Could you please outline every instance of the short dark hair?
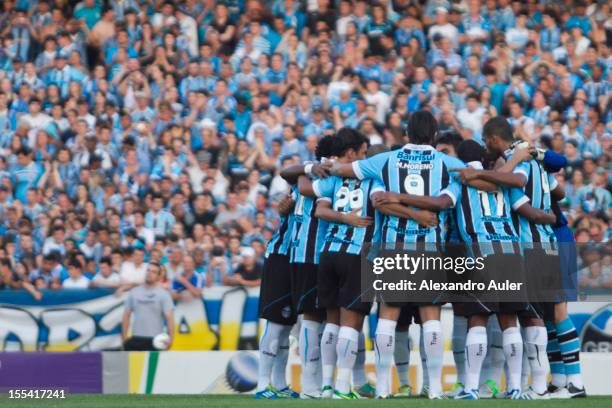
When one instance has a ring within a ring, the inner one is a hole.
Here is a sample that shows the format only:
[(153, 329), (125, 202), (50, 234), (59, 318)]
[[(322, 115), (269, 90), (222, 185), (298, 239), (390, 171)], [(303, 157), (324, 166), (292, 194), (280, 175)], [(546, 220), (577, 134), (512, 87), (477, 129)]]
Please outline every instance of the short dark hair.
[(82, 265), (80, 261), (78, 259), (74, 258), (70, 261), (69, 266), (69, 267), (73, 267), (78, 269), (82, 269)]
[(343, 147), (340, 139), (336, 136), (327, 135), (320, 139), (316, 147), (315, 152), (316, 159), (320, 161), (324, 157), (338, 156)]
[(369, 140), (360, 132), (354, 129), (345, 127), (340, 129), (337, 133), (336, 137), (340, 140), (342, 147), (339, 152), (337, 156), (341, 156), (345, 155), (348, 150), (352, 149), (356, 151), (365, 143), (365, 144), (369, 145)]
[(411, 115), (408, 124), (407, 133), (408, 131), (408, 137), (411, 142), (415, 144), (432, 144), (438, 131), (438, 124), (434, 116), (429, 111), (417, 111)]
[(452, 131), (454, 132), (450, 132), (442, 134), (435, 142), (435, 146), (436, 146), (440, 144), (444, 144), (453, 146), (455, 150), (456, 150), (463, 140), (463, 139), (460, 134), (457, 134), (459, 133)]
[(513, 141), (513, 133), (512, 128), (508, 121), (504, 117), (500, 116), (496, 116), (488, 120), (485, 124), (483, 128), (483, 135), (485, 138), (488, 137), (497, 136), (506, 141)]
[(482, 163), (485, 157), (485, 151), (484, 147), (477, 142), (473, 140), (465, 140), (460, 143), (456, 149), (458, 158), (467, 163), (470, 162), (477, 161)]

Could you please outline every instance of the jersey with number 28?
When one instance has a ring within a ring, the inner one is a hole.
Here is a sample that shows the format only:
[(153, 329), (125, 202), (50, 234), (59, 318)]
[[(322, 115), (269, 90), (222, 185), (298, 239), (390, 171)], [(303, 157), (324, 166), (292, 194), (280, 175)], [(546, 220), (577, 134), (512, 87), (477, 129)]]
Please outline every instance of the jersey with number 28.
[[(375, 210), (369, 196), (376, 191), (384, 191), (384, 187), (377, 181), (373, 179), (360, 180), (353, 178), (342, 178), (335, 176), (317, 180), (313, 183), (313, 188), (319, 200), (326, 200), (330, 202), (334, 211), (346, 213), (357, 212), (359, 216), (375, 218)], [(350, 225), (337, 223), (330, 223), (328, 229), (323, 251), (348, 253), (356, 255), (360, 254), (364, 243), (372, 242), (375, 226), (363, 227), (355, 227)]]

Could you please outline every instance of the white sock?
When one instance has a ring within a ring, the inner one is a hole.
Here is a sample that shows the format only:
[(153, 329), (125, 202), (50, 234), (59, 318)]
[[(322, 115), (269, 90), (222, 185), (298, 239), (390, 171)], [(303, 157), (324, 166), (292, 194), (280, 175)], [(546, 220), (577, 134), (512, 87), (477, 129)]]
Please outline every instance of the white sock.
[[(490, 318), (487, 324), (487, 335), (488, 343), (487, 356), (483, 364), (483, 368), (481, 372), (481, 382), (488, 380), (493, 380), (497, 384), (497, 388), (501, 386), (501, 378), (503, 370), (504, 370), (505, 358), (503, 347), (503, 335), (497, 319), (495, 318)], [(489, 366), (487, 370), (484, 369), (488, 360)]]
[(351, 374), (354, 367), (357, 356), (359, 337), (359, 332), (351, 327), (342, 326), (338, 334), (337, 348), (336, 352), (338, 357), (337, 364), (338, 368), (338, 372), (335, 387), (335, 389), (344, 394), (349, 393), (351, 388)]
[(299, 340), (299, 345), (302, 367), (302, 392), (309, 394), (317, 394), (320, 390), (320, 382), (318, 381), (317, 366), (320, 365), (320, 344), (319, 329), (320, 323), (315, 321), (303, 320)]
[(522, 368), (523, 346), (522, 338), (518, 327), (510, 327), (503, 331), (503, 349), (508, 367), (507, 374), (507, 390), (510, 391), (514, 389), (521, 389), (521, 374)]
[(375, 343), (376, 351), (376, 372), (377, 380), (376, 393), (380, 396), (387, 396), (390, 392), (390, 368), (393, 358), (395, 338), (395, 329), (397, 322), (392, 320), (384, 319), (379, 319), (376, 331)]
[(259, 343), (259, 356), (258, 379), (257, 391), (261, 391), (270, 385), (272, 371), (274, 362), (277, 356), (279, 345), (279, 339), (284, 326), (279, 324), (268, 321), (266, 321), (266, 325)]
[(279, 342), (279, 346), (276, 359), (275, 359), (272, 372), (272, 386), (279, 390), (287, 388), (286, 371), (287, 364), (289, 353), (289, 336), (292, 326), (283, 326), (283, 329), (280, 335)]
[(465, 358), (466, 335), (468, 331), (468, 321), (466, 317), (454, 315), (453, 318), (452, 345), (453, 356), (457, 373), (457, 382), (465, 385), (466, 381), (465, 376)]
[(487, 352), (487, 339), (486, 328), (483, 326), (476, 326), (469, 329), (466, 339), (465, 353), (466, 359), (466, 365), (465, 388), (468, 390), (475, 390), (479, 389), (481, 368)]
[(403, 331), (396, 331), (395, 336), (394, 358), (399, 382), (400, 386), (409, 385), (410, 381), (409, 379), (410, 359), (410, 343), (409, 330)]
[(340, 329), (338, 325), (331, 323), (326, 323), (324, 329), (321, 341), (321, 353), (322, 375), (322, 386), (333, 386), (333, 376), (337, 358), (336, 347), (338, 339), (338, 333)]
[(547, 344), (547, 332), (545, 327), (541, 326), (531, 326), (525, 328), (525, 342), (526, 352), (531, 370), (532, 382), (532, 387), (534, 391), (540, 394), (545, 392), (547, 388), (547, 378), (549, 370), (549, 363), (546, 350)]
[(443, 343), (441, 322), (438, 320), (429, 320), (423, 324), (424, 347), (427, 360), (426, 361), (429, 377), (429, 386), (431, 394), (442, 394), (442, 386), (441, 382), (443, 359), (444, 347)]
[[(320, 358), (319, 359), (315, 367), (315, 379), (318, 390), (322, 390), (322, 362)], [(323, 324), (319, 324), (318, 337), (318, 343), (320, 346), (325, 325)]]
[(421, 362), (423, 388), (429, 386), (429, 375), (427, 370), (426, 357), (424, 343), (423, 327), (421, 325), (419, 341), (419, 350)]
[(357, 355), (353, 370), (353, 385), (357, 387), (363, 386), (368, 382), (365, 371), (366, 348), (365, 343), (365, 336), (363, 332), (360, 332), (358, 339), (358, 348)]

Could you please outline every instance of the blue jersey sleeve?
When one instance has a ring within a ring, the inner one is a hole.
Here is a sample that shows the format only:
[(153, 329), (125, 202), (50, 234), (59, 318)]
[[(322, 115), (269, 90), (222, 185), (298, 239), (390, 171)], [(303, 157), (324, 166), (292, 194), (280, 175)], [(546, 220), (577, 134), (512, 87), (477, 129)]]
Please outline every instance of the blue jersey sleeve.
[(528, 197), (525, 194), (524, 190), (522, 188), (518, 188), (510, 188), (509, 194), (510, 202), (513, 210), (516, 210), (522, 206), (530, 201)]
[(394, 152), (388, 152), (386, 153), (378, 154), (368, 159), (362, 160), (357, 161), (352, 164), (354, 173), (357, 178), (362, 179), (371, 178), (381, 180), (382, 174), (382, 170), (384, 166), (387, 162), (390, 155)]
[(529, 178), (529, 175), (531, 170), (531, 166), (529, 162), (522, 162), (514, 168), (513, 173), (516, 174), (520, 174), (524, 176), (526, 182)]
[[(452, 200), (454, 206), (460, 198), (461, 191), (462, 185), (458, 177), (458, 173), (449, 171), (448, 185), (443, 185), (439, 195), (445, 194), (449, 196)], [(448, 170), (465, 168), (466, 166), (464, 162), (454, 157), (446, 155), (442, 155), (443, 159), (446, 166)]]
[(315, 195), (319, 198), (327, 198), (332, 199), (334, 195), (335, 186), (337, 178), (336, 176), (332, 176), (324, 179), (318, 179), (313, 181), (312, 185)]
[(369, 194), (371, 197), (375, 192), (382, 191), (382, 192), (386, 191), (384, 184), (380, 181), (376, 179), (372, 183)]

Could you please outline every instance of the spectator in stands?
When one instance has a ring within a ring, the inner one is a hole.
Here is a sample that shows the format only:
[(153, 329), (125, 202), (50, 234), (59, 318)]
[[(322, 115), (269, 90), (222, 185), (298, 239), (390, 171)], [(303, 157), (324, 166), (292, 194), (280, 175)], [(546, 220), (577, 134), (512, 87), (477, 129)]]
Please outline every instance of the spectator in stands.
[(73, 259), (81, 261), (84, 278), (95, 273), (93, 287), (115, 286), (115, 272), (128, 287), (144, 282), (149, 259), (170, 266), (161, 284), (171, 287), (190, 256), (207, 287), (237, 282), (240, 247), (255, 247), (278, 226), (275, 205), (290, 189), (279, 173), (281, 167), (313, 159), (316, 141), (344, 126), (360, 129), (373, 144), (400, 145), (406, 143), (404, 131), (413, 110), (429, 109), (440, 122), (439, 139), (450, 133), (482, 142), (480, 131), (485, 118), (504, 114), (513, 125), (517, 137), (568, 156), (568, 164), (561, 176), (569, 197), (561, 205), (575, 234), (588, 241), (612, 238), (609, 171), (612, 158), (611, 70), (609, 7), (596, 1), (587, 8), (581, 1), (551, 2), (537, 6), (510, 0), (457, 2), (434, 0), (423, 2), (375, 2), (366, 0), (242, 2), (203, 7), (197, 2), (154, 2), (143, 8), (137, 1), (83, 2), (30, 2), (7, 3), (0, 16), (0, 259), (9, 259), (11, 272), (31, 270), (24, 281), (40, 289), (60, 289)]
[(84, 276), (83, 271), (83, 266), (78, 259), (73, 259), (68, 266), (68, 278), (62, 281), (62, 287), (66, 289), (87, 289), (90, 285), (90, 280)]

